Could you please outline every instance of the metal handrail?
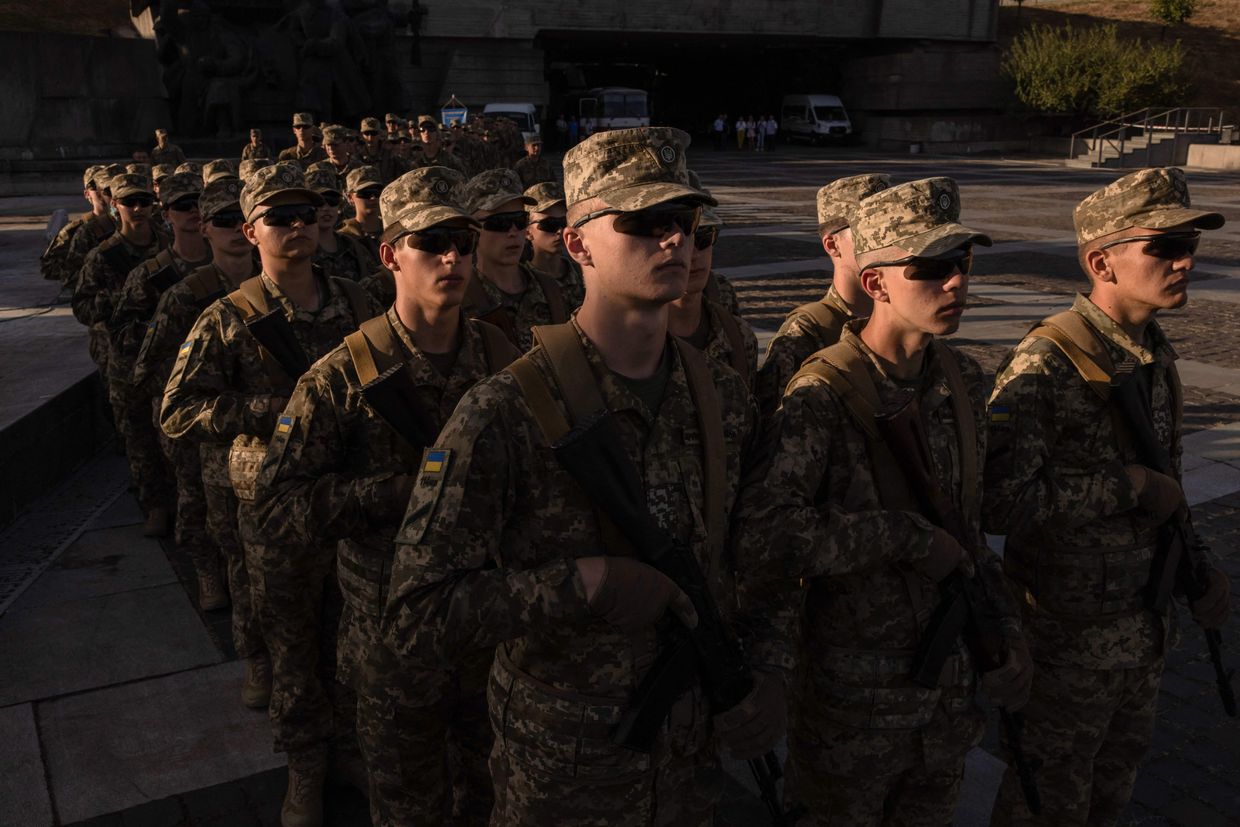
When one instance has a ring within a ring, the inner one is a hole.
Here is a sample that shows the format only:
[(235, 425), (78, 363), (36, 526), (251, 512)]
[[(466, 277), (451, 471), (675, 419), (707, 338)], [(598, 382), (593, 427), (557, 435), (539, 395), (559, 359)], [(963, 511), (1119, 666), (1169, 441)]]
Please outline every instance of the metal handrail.
[[(1180, 107), (1172, 108), (1147, 107), (1072, 133), (1069, 158), (1080, 157), (1077, 151), (1077, 140), (1093, 142), (1086, 152), (1095, 156), (1094, 163), (1101, 167), (1106, 148), (1111, 147), (1116, 151), (1121, 168), (1124, 163), (1125, 148), (1131, 132), (1139, 130), (1139, 135), (1145, 139), (1145, 165), (1150, 166), (1153, 146), (1153, 133), (1170, 133), (1172, 137), (1190, 133), (1203, 134), (1221, 134), (1225, 127), (1235, 127), (1227, 121), (1232, 112), (1221, 107)], [(1203, 118), (1206, 124), (1200, 125)]]

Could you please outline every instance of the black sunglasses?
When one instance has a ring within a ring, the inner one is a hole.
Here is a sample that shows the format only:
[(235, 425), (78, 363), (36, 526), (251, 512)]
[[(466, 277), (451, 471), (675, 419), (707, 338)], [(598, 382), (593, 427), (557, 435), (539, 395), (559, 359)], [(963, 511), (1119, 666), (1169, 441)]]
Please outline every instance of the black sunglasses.
[(291, 204), (271, 207), (253, 219), (250, 223), (256, 223), (260, 218), (266, 226), (282, 228), (287, 228), (298, 222), (305, 226), (315, 224), (317, 220), (317, 207), (311, 204)]
[(710, 226), (706, 227), (699, 227), (694, 234), (694, 246), (696, 250), (703, 251), (713, 246), (717, 240), (719, 230), (717, 226)]
[(144, 195), (131, 195), (116, 199), (118, 203), (128, 208), (142, 208), (149, 207), (154, 203), (154, 199), (150, 196)]
[(567, 219), (563, 216), (559, 217), (550, 217), (534, 222), (536, 227), (541, 231), (549, 233), (558, 233), (567, 227)]
[(369, 130), (361, 132), (361, 135), (364, 136), (378, 135), (379, 134), (377, 130)]
[(472, 254), (476, 247), (478, 235), (473, 228), (443, 227), (433, 227), (424, 230), (412, 232), (405, 236), (409, 247), (434, 255), (442, 255), (454, 248), (463, 256)]
[(223, 211), (212, 216), (209, 220), (212, 226), (221, 229), (234, 229), (244, 222), (244, 217), (240, 211)]
[(418, 132), (426, 132), (435, 131), (436, 128), (434, 126), (427, 124), (422, 124), (417, 127)]
[(382, 192), (382, 187), (368, 187), (356, 192), (357, 196), (363, 199), (370, 200), (379, 198)]
[(342, 200), (342, 196), (338, 193), (333, 191), (325, 191), (319, 193), (327, 206), (338, 207)]
[(1137, 242), (1147, 242), (1143, 250), (1145, 254), (1161, 260), (1174, 261), (1195, 254), (1198, 248), (1201, 235), (1200, 231), (1189, 231), (1133, 236), (1106, 243), (1098, 248), (1103, 250), (1120, 245)]
[(511, 212), (497, 213), (480, 220), (483, 229), (492, 232), (507, 232), (513, 228), (524, 231), (529, 225), (529, 214), (521, 210), (520, 212)]
[(196, 197), (181, 199), (169, 205), (167, 209), (178, 212), (189, 212), (198, 208), (198, 202)]
[(635, 211), (626, 211), (615, 209), (606, 209), (587, 214), (572, 225), (577, 229), (593, 219), (607, 215), (617, 215), (613, 225), (615, 231), (628, 235), (656, 238), (678, 231), (686, 235), (694, 234), (699, 224), (702, 210), (701, 206), (671, 205)]
[(920, 256), (910, 256), (892, 261), (876, 262), (866, 265), (865, 270), (897, 266), (907, 267), (904, 277), (910, 280), (924, 280), (941, 281), (949, 279), (957, 270), (963, 275), (968, 275), (971, 270), (973, 254), (971, 245), (950, 251), (939, 256), (930, 257)]

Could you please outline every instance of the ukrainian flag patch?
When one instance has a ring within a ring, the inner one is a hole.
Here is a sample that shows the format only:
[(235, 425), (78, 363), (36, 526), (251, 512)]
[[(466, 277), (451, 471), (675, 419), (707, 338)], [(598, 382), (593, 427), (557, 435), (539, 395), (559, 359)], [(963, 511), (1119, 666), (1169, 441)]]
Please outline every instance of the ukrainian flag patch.
[(186, 353), (192, 349), (194, 343), (192, 339), (186, 341), (180, 346), (179, 351), (181, 353)]
[(439, 474), (446, 470), (449, 460), (451, 451), (442, 449), (426, 450), (421, 471), (424, 474)]
[(990, 414), (990, 419), (991, 423), (1005, 423), (1009, 421), (1010, 417), (1010, 408), (1007, 406), (992, 406)]
[(276, 432), (280, 434), (288, 434), (292, 429), (296, 417), (288, 416), (281, 416), (278, 421)]

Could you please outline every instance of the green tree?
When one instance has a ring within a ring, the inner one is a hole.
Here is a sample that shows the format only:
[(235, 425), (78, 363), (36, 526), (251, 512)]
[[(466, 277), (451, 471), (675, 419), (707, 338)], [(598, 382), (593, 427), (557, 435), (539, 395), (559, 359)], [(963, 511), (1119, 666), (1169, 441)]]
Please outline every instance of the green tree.
[(1166, 26), (1176, 25), (1185, 22), (1194, 14), (1197, 4), (1197, 0), (1151, 0), (1150, 7), (1152, 15)]
[(1061, 28), (1035, 25), (1021, 33), (1013, 42), (1003, 60), (1003, 71), (1013, 80), (1017, 99), (1027, 107), (1042, 113), (1111, 117), (1143, 107), (1179, 101), (1187, 94), (1188, 86), (1184, 52), (1179, 42), (1168, 44), (1121, 38), (1115, 25), (1077, 29), (1067, 25)]

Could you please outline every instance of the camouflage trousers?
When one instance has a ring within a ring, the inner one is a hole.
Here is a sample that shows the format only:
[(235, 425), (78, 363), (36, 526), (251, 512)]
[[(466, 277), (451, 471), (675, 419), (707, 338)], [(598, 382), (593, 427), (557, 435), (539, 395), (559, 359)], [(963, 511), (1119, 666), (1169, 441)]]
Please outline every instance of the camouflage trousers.
[[(172, 469), (176, 484), (175, 543), (190, 553), (196, 573), (200, 575), (213, 572), (218, 576), (222, 571), (222, 556), (219, 547), (207, 533), (207, 510), (198, 445), (191, 440), (171, 440), (160, 431), (158, 435), (161, 449)], [(154, 403), (158, 413), (159, 400)]]
[(798, 827), (861, 827), (883, 825), (894, 827), (939, 827), (951, 824), (962, 782), (965, 754), (980, 740), (984, 726), (980, 712), (951, 715), (939, 707), (928, 724), (913, 730), (881, 730), (853, 728), (831, 722), (803, 722), (790, 730), (785, 786), (787, 803), (803, 807), (807, 812), (797, 823)]
[(145, 512), (157, 507), (169, 507), (172, 503), (172, 473), (160, 445), (157, 426), (153, 420), (150, 401), (134, 394), (129, 378), (125, 360), (118, 356), (114, 348), (109, 357), (108, 395), (117, 429), (122, 438), (138, 502)]
[(992, 812), (993, 825), (1041, 825), (1102, 827), (1116, 824), (1127, 806), (1139, 767), (1152, 738), (1163, 663), (1161, 658), (1155, 664), (1131, 669), (1093, 670), (1037, 663), (1030, 700), (1023, 711), (1025, 720), (1022, 743), (1026, 756), (1041, 763), (1036, 775), (1044, 809), (1039, 818), (1028, 812), (1016, 774), (1009, 765)]
[[(380, 640), (369, 648), (358, 675), (358, 736), (369, 774), (371, 821), (378, 827), (430, 824), (487, 825), (492, 811), (492, 792), (488, 759), (493, 739), (487, 711), (485, 686), (493, 654), (480, 652), (450, 676), (422, 675), (403, 670), (390, 650)], [(362, 621), (372, 627), (377, 640), (378, 623)]]
[(542, 827), (630, 827), (711, 825), (724, 788), (724, 777), (715, 748), (706, 703), (696, 688), (685, 693), (674, 706), (665, 728), (651, 755), (612, 745), (609, 734), (627, 707), (625, 702), (563, 691), (513, 669), (500, 649), (497, 653), (488, 688), (488, 707), (495, 740), (489, 759), (495, 799), (491, 825), (538, 825)]
[(106, 389), (108, 382), (109, 336), (105, 327), (100, 324), (89, 326), (88, 331), (88, 348), (90, 357), (97, 367)]
[(250, 578), (246, 565), (245, 552), (240, 539), (238, 524), (238, 501), (227, 476), (227, 453), (223, 453), (222, 464), (218, 446), (203, 443), (199, 448), (206, 510), (206, 529), (209, 536), (220, 550), (227, 567), (228, 583), (231, 605), (232, 637), (238, 657), (246, 658), (263, 654), (267, 651), (253, 599)]
[[(356, 724), (357, 702), (355, 690), (337, 679), (337, 644), (343, 601), (334, 573), (319, 580), (319, 589), (307, 599), (294, 603), (281, 599), (267, 601), (267, 591), (282, 589), (281, 583), (257, 574), (264, 571), (263, 562), (279, 552), (273, 547), (246, 542), (246, 554), (252, 575), (251, 594), (272, 663), (272, 692), (269, 711), (275, 751), (292, 753), (320, 748), (324, 744), (335, 754), (358, 755)], [(298, 634), (289, 634), (280, 608), (291, 605), (310, 605), (314, 623), (297, 625)], [(246, 519), (247, 508), (240, 508), (242, 521)], [(242, 534), (249, 536), (243, 525)]]

